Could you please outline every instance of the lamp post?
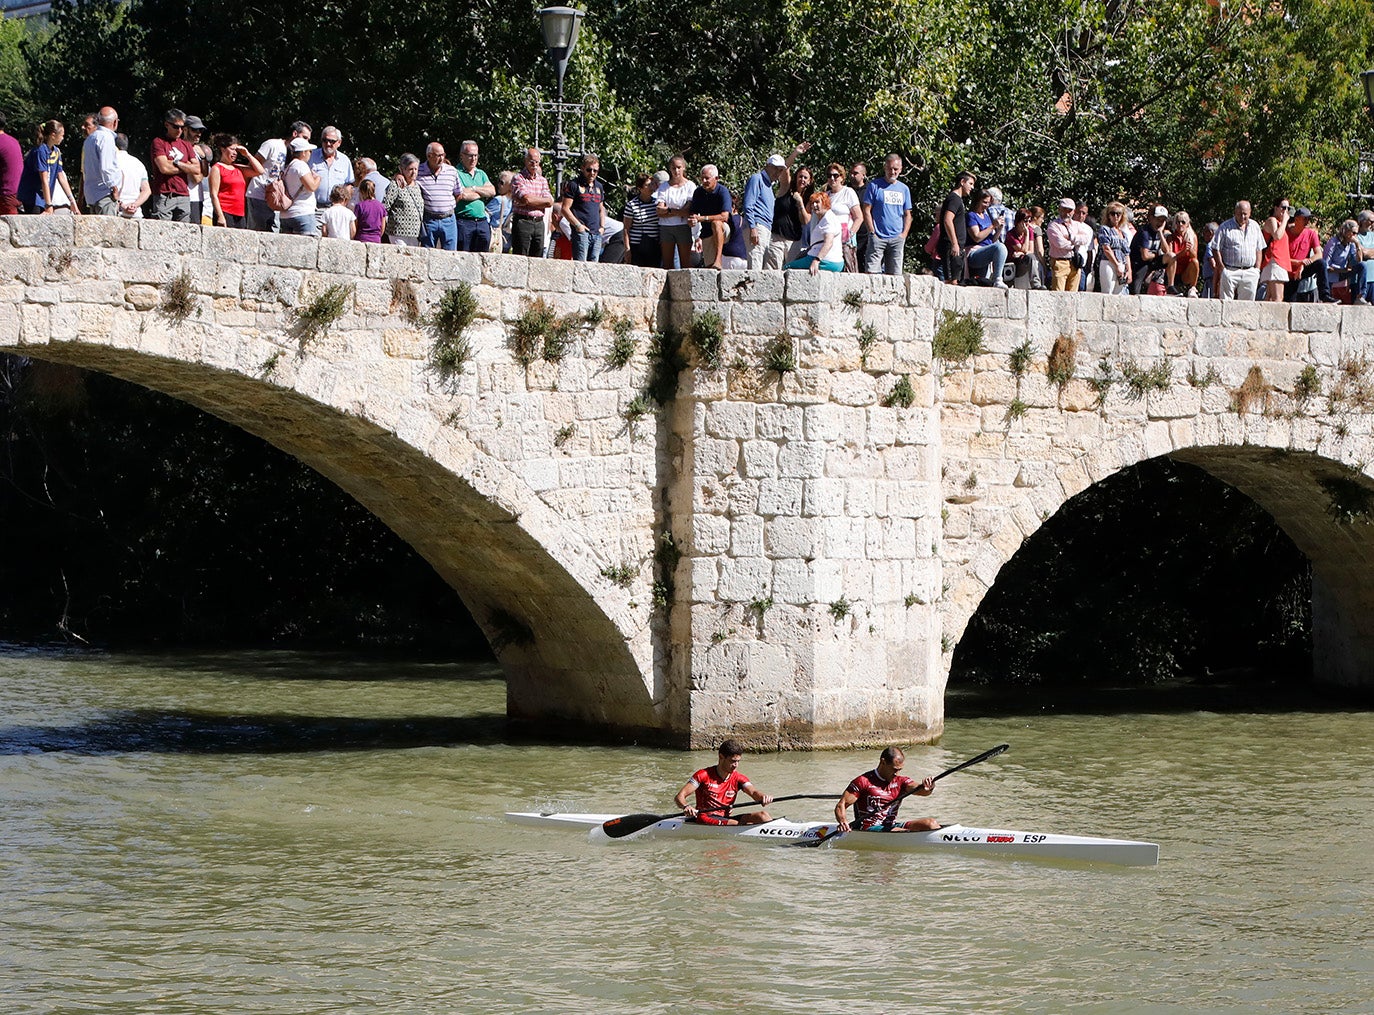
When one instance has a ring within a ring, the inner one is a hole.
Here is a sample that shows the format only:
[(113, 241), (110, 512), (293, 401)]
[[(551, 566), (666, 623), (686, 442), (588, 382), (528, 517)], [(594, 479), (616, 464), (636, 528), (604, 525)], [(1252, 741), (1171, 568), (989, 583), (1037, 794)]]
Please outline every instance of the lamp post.
[[(551, 113), (554, 123), (551, 150), (542, 152), (552, 158), (555, 168), (555, 201), (560, 192), (564, 168), (570, 156), (580, 156), (585, 145), (584, 107), (582, 103), (564, 103), (563, 98), (563, 84), (568, 63), (576, 44), (584, 12), (571, 7), (551, 6), (539, 10), (542, 32), (547, 54), (556, 71), (557, 97), (554, 103), (538, 102), (538, 120)], [(565, 132), (565, 114), (576, 114), (579, 121), (579, 150), (570, 150)], [(539, 148), (539, 125), (537, 121), (535, 143)]]
[[(1374, 151), (1365, 149), (1363, 142), (1357, 139), (1352, 142), (1356, 163), (1356, 190), (1348, 196), (1356, 210), (1361, 203), (1374, 201), (1374, 194), (1365, 193), (1365, 177), (1367, 170), (1374, 178)], [(1370, 69), (1359, 74), (1367, 107), (1372, 120), (1374, 120), (1374, 69)]]

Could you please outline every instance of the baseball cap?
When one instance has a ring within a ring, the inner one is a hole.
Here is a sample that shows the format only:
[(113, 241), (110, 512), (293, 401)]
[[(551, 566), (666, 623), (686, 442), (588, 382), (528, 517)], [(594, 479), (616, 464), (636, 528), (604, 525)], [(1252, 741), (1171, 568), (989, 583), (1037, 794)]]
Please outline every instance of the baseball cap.
[(290, 141), (289, 145), (290, 151), (297, 152), (315, 150), (317, 146), (314, 145), (304, 138), (295, 138)]
[(669, 179), (669, 175), (665, 170), (660, 170), (654, 173), (654, 180), (658, 183), (666, 183)]
[(769, 166), (782, 168), (786, 166), (785, 159), (779, 154), (775, 153), (770, 155), (766, 164)]
[(199, 130), (204, 130), (205, 126), (202, 120), (195, 116), (187, 115), (184, 120), (185, 125), (188, 129)]
[(1072, 211), (1076, 209), (1076, 204), (1074, 200), (1066, 197), (1061, 199), (1057, 205), (1060, 209)]
[(1152, 217), (1168, 217), (1167, 209), (1161, 205), (1155, 205), (1152, 210)]
[(1294, 213), (1294, 217), (1312, 218), (1312, 212), (1309, 208), (1303, 207), (1299, 207)]

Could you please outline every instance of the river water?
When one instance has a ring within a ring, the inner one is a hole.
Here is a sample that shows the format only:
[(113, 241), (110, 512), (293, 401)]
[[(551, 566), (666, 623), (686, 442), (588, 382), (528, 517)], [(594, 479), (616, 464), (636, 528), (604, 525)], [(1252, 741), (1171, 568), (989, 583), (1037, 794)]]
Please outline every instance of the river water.
[[(9, 651), (0, 655), (0, 1002), (3, 1013), (676, 1012), (1374, 1012), (1374, 716), (1364, 712), (1186, 713), (953, 719), (941, 744), (908, 750), (908, 774), (930, 774), (1005, 741), (1010, 752), (942, 781), (931, 799), (907, 802), (908, 816), (1159, 841), (1161, 865), (1142, 869), (915, 854), (898, 855), (674, 842), (591, 847), (579, 833), (520, 829), (502, 822), (501, 811), (556, 803), (587, 811), (671, 810), (671, 795), (707, 754), (506, 742), (503, 731), (504, 688), (490, 667), (363, 662), (286, 653), (158, 659)], [(877, 759), (868, 751), (746, 757), (745, 772), (772, 794), (836, 791)], [(781, 807), (797, 819), (827, 816), (823, 800)]]

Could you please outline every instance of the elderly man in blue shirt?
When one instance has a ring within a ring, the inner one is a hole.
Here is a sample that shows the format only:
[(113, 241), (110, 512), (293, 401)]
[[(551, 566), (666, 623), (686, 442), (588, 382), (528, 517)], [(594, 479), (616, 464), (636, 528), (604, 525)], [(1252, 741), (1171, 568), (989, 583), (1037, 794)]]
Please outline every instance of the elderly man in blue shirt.
[(118, 122), (117, 112), (111, 107), (102, 107), (97, 115), (95, 126), (83, 143), (82, 165), (83, 171), (83, 196), (89, 212), (97, 214), (115, 216), (119, 214), (119, 190), (123, 176), (117, 161), (117, 147), (114, 129)]
[(746, 231), (747, 265), (750, 270), (771, 269), (776, 270), (782, 268), (782, 259), (776, 251), (770, 255), (768, 249), (772, 236), (775, 195), (774, 186), (785, 192), (790, 185), (791, 168), (795, 158), (811, 148), (809, 141), (795, 146), (786, 158), (777, 153), (770, 155), (764, 166), (746, 181), (741, 212), (742, 223)]
[(355, 177), (352, 162), (340, 149), (341, 135), (340, 129), (333, 125), (324, 127), (320, 147), (311, 152), (308, 162), (309, 169), (322, 179), (315, 193), (317, 205), (317, 224), (322, 224), (323, 216), (332, 203), (331, 194), (335, 186), (347, 187), (347, 196), (351, 197)]

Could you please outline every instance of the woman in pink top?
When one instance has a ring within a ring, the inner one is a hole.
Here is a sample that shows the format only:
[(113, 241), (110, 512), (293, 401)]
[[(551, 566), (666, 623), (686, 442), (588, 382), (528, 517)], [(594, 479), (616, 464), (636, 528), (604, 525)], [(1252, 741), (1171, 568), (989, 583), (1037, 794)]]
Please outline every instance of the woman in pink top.
[(245, 216), (245, 191), (247, 182), (263, 173), (264, 169), (257, 157), (231, 135), (219, 134), (214, 137), (214, 146), (219, 156), (210, 171), (210, 194), (213, 207), (213, 224), (241, 229), (248, 227)]
[(1292, 268), (1287, 230), (1291, 213), (1291, 203), (1285, 199), (1275, 203), (1270, 217), (1263, 222), (1262, 231), (1269, 244), (1263, 255), (1263, 262), (1260, 279), (1266, 285), (1265, 302), (1282, 302), (1284, 298), (1284, 284), (1291, 278)]

